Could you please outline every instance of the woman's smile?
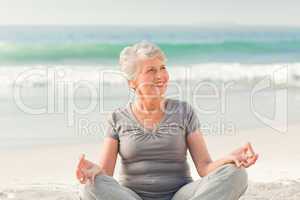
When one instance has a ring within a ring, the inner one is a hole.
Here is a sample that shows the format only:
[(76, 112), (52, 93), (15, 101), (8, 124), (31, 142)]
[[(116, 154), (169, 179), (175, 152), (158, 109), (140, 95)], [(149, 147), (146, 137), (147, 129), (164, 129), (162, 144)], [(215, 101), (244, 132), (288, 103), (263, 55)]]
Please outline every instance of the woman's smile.
[(154, 83), (155, 87), (157, 87), (161, 88), (165, 86), (167, 84), (164, 82), (157, 82), (159, 83)]

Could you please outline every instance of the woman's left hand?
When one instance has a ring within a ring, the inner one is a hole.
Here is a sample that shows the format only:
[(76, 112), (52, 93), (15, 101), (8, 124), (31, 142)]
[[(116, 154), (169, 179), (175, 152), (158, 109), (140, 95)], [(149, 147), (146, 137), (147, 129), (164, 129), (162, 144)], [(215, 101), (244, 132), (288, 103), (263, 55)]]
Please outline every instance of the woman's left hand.
[(230, 162), (234, 162), (237, 167), (243, 167), (247, 168), (254, 164), (258, 158), (258, 154), (255, 153), (251, 145), (252, 144), (248, 142), (243, 146), (235, 150), (228, 155), (227, 158)]

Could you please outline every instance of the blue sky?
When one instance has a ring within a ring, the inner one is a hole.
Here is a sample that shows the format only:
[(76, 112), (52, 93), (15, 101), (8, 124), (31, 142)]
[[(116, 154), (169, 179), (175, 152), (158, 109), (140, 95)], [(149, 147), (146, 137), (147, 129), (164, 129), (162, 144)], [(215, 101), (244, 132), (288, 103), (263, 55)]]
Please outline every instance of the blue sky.
[(168, 1), (164, 0), (0, 0), (0, 24), (4, 25), (7, 24), (125, 24), (136, 25), (179, 24), (230, 24), (253, 25), (277, 25), (300, 26), (300, 0), (207, 0), (172, 0)]

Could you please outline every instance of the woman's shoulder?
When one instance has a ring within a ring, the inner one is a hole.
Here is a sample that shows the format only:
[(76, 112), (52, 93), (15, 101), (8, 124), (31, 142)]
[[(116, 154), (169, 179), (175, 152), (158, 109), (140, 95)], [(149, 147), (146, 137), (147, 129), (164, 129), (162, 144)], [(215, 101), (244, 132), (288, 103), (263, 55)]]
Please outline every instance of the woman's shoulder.
[(108, 118), (108, 120), (110, 120), (116, 123), (117, 122), (125, 118), (129, 118), (128, 107), (129, 103), (128, 105), (120, 107), (118, 107), (108, 112), (107, 116)]
[(187, 112), (191, 109), (192, 109), (192, 108), (191, 104), (187, 101), (186, 100), (178, 99), (168, 98), (168, 109), (171, 110), (178, 112), (182, 112), (186, 113)]

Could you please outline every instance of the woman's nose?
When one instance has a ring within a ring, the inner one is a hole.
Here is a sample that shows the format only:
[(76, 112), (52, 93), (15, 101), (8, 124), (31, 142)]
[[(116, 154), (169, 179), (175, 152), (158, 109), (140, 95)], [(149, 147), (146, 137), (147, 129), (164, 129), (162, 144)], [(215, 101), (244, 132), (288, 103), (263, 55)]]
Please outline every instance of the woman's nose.
[(159, 71), (155, 74), (155, 78), (158, 80), (161, 80), (162, 74), (162, 73), (163, 72)]

